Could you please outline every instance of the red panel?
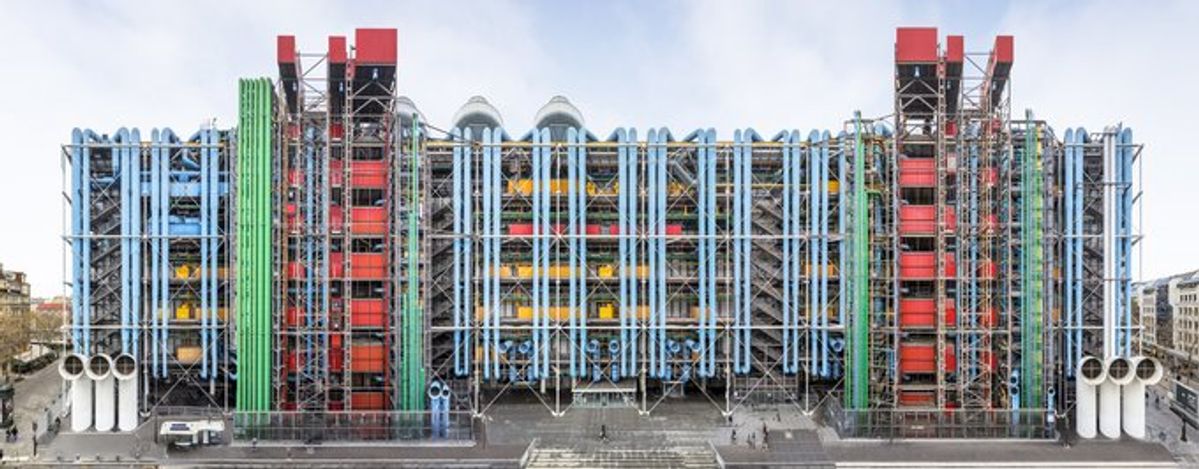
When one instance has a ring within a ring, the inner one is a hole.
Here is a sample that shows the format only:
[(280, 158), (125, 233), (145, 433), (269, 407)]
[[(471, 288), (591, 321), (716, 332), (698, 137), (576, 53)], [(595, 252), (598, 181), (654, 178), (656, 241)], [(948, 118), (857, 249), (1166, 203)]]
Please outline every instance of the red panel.
[(903, 406), (923, 407), (934, 406), (935, 404), (935, 394), (931, 391), (899, 391), (899, 404)]
[(354, 327), (373, 328), (381, 328), (385, 326), (385, 304), (383, 299), (353, 299), (350, 301), (351, 317), (351, 323)]
[(683, 228), (682, 224), (669, 224), (665, 226), (665, 235), (681, 235), (683, 231)]
[(352, 278), (360, 279), (365, 278), (380, 278), (386, 276), (385, 268), (386, 261), (383, 253), (351, 253), (350, 264), (350, 274)]
[(341, 253), (330, 253), (329, 264), (329, 276), (332, 278), (342, 278), (345, 274), (345, 268), (343, 254)]
[(619, 225), (609, 225), (609, 234), (612, 235), (619, 235), (620, 233), (620, 229)]
[(351, 362), (352, 372), (367, 373), (382, 373), (385, 368), (385, 351), (383, 345), (353, 345), (351, 348)]
[(364, 28), (355, 30), (355, 61), (360, 64), (396, 65), (397, 61), (397, 30), (392, 28), (384, 28), (376, 29)]
[(328, 61), (331, 63), (343, 64), (347, 62), (347, 57), (346, 38), (343, 36), (330, 36), (328, 39)]
[(385, 407), (385, 395), (381, 392), (369, 392), (361, 391), (350, 393), (350, 405), (353, 410), (383, 410)]
[(386, 186), (386, 164), (382, 161), (351, 161), (351, 179), (350, 186), (358, 188), (382, 188)]
[(386, 213), (382, 207), (351, 207), (351, 231), (356, 234), (386, 234)]
[(930, 158), (908, 158), (904, 157), (899, 159), (899, 184), (903, 187), (931, 187), (935, 186), (935, 161)]
[(938, 33), (936, 28), (920, 27), (902, 27), (896, 29), (896, 63), (937, 63), (937, 47)]
[(601, 235), (602, 226), (597, 224), (590, 224), (586, 226), (586, 235)]
[[(930, 374), (936, 372), (935, 353), (935, 344), (927, 343), (920, 344), (900, 344), (899, 368), (901, 373), (913, 373)], [(956, 368), (956, 359), (952, 346), (947, 345), (942, 362), (942, 370), (951, 371)]]
[(987, 260), (989, 261), (981, 261), (979, 268), (979, 277), (983, 279), (992, 279), (996, 278), (997, 272), (997, 266), (994, 262)]
[(336, 346), (331, 346), (329, 353), (328, 360), (330, 364), (330, 371), (336, 373), (341, 373), (344, 369), (344, 350), (340, 345), (340, 336), (330, 336), (337, 342)]
[[(927, 280), (935, 278), (936, 271), (935, 254), (932, 252), (902, 252), (899, 261), (900, 276), (901, 280)], [(944, 258), (945, 270), (945, 277), (951, 277), (956, 275), (956, 265), (953, 256), (946, 254)]]
[[(920, 299), (901, 299), (899, 307), (900, 315), (900, 328), (930, 328), (935, 326), (936, 304), (934, 299), (930, 298)], [(945, 300), (945, 324), (954, 324), (956, 320), (956, 311), (953, 300)]]
[(964, 37), (960, 35), (951, 35), (947, 37), (946, 48), (946, 62), (962, 63), (964, 60)]
[(281, 64), (292, 64), (296, 63), (296, 52), (295, 37), (292, 35), (281, 35), (277, 37), (277, 62)]
[[(936, 213), (934, 205), (904, 205), (900, 207), (899, 224), (899, 234), (904, 235), (930, 235), (936, 232)], [(956, 216), (953, 207), (945, 207), (944, 231), (952, 231), (956, 229)]]
[(998, 63), (1005, 63), (1009, 64), (1013, 62), (1014, 56), (1014, 37), (1009, 35), (1001, 35), (996, 37), (993, 52), (994, 60)]
[(508, 230), (510, 235), (533, 235), (533, 225), (529, 223), (514, 223), (508, 225)]
[(330, 205), (329, 220), (331, 232), (340, 233), (344, 224), (344, 212), (341, 208), (341, 205)]

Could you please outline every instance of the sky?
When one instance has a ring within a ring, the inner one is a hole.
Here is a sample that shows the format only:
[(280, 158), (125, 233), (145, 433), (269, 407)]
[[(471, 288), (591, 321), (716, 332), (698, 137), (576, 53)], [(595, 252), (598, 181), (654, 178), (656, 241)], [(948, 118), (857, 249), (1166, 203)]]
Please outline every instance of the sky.
[(1143, 150), (1143, 263), (1133, 273), (1146, 279), (1199, 268), (1199, 248), (1191, 237), (1198, 233), (1199, 161), (1190, 133), (1199, 123), (1199, 53), (1199, 2), (897, 2), (625, 1), (315, 2), (293, 1), (0, 1), (0, 113), (0, 260), (6, 268), (27, 272), (36, 297), (62, 293), (64, 268), (61, 146), (76, 126), (110, 133), (121, 127), (171, 127), (185, 135), (212, 119), (222, 128), (236, 125), (238, 77), (276, 76), (275, 35), (295, 34), (301, 51), (321, 51), (328, 35), (351, 35), (356, 27), (396, 27), (399, 32), (399, 87), (434, 125), (447, 125), (456, 109), (472, 95), (484, 95), (502, 112), (507, 129), (528, 129), (536, 110), (555, 94), (566, 95), (583, 112), (588, 128), (604, 136), (615, 126), (667, 126), (683, 134), (698, 127), (714, 127), (727, 138), (735, 128), (754, 127), (768, 135), (782, 129), (838, 128), (858, 109), (867, 117), (891, 114), (894, 28), (898, 26), (937, 26), (942, 34), (965, 34), (967, 51), (987, 51), (997, 33), (1016, 36), (1011, 92), (1014, 115), (1029, 107), (1058, 130), (1082, 125), (1093, 131), (1118, 122), (1132, 127)]

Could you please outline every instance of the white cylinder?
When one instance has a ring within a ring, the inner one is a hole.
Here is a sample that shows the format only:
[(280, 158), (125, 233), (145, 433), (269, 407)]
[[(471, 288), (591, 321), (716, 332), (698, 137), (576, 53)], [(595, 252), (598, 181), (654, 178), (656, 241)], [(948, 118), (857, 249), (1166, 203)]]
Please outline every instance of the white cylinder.
[(1122, 388), (1134, 379), (1131, 361), (1127, 358), (1121, 357), (1114, 357), (1107, 360), (1107, 380), (1100, 386), (1099, 415), (1100, 432), (1106, 437), (1112, 439), (1118, 439), (1121, 434), (1121, 394)]
[(92, 397), (93, 385), (92, 380), (85, 374), (86, 362), (84, 356), (74, 353), (67, 356), (59, 366), (59, 372), (63, 379), (70, 383), (70, 399), (71, 413), (70, 427), (73, 432), (84, 432), (92, 425), (93, 410), (92, 405)]
[(116, 411), (115, 406), (115, 380), (112, 373), (112, 359), (106, 354), (99, 354), (91, 357), (88, 362), (87, 373), (94, 383), (95, 391), (95, 399), (94, 403), (95, 415), (94, 427), (98, 431), (110, 431), (114, 428)]
[(138, 424), (137, 367), (136, 361), (130, 354), (121, 354), (114, 359), (113, 374), (117, 382), (117, 426), (120, 431), (127, 432), (135, 430)]
[(1105, 362), (1093, 356), (1087, 356), (1080, 360), (1076, 374), (1076, 432), (1081, 438), (1092, 439), (1096, 437), (1098, 429), (1097, 425), (1098, 417), (1097, 387), (1101, 385), (1106, 379), (1107, 372)]
[(1134, 438), (1145, 439), (1146, 435), (1145, 421), (1146, 417), (1146, 401), (1145, 394), (1147, 386), (1153, 385), (1160, 381), (1164, 372), (1159, 361), (1150, 357), (1138, 357), (1133, 359), (1134, 379), (1123, 388), (1123, 420), (1122, 425), (1125, 433)]

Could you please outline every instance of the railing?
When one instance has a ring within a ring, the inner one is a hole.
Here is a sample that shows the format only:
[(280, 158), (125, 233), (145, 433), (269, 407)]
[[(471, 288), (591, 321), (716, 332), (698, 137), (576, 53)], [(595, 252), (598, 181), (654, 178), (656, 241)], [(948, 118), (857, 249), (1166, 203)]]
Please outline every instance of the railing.
[(264, 412), (240, 412), (235, 414), (233, 420), (233, 438), (238, 441), (297, 441), (310, 443), (325, 442), (367, 442), (474, 441), (473, 419), (469, 412), (450, 412), (443, 423), (435, 422), (433, 413), (421, 411), (345, 411), (323, 412), (268, 411)]
[(829, 400), (821, 411), (827, 425), (835, 429), (841, 438), (891, 439), (1047, 439), (1055, 437), (1054, 424), (1047, 409), (999, 410), (987, 409), (878, 409), (856, 410), (843, 409), (839, 403)]

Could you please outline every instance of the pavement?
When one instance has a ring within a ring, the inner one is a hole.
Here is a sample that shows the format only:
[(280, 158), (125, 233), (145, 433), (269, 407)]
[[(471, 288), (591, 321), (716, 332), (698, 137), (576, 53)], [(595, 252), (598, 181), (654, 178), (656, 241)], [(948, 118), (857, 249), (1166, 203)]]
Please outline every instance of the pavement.
[[(632, 407), (571, 408), (559, 415), (534, 400), (513, 399), (491, 408), (479, 427), (478, 442), (388, 444), (252, 445), (245, 443), (177, 451), (155, 444), (152, 426), (144, 426), (138, 434), (61, 434), (42, 449), (39, 460), (14, 459), (28, 464), (92, 463), (147, 463), (168, 466), (219, 466), (244, 462), (269, 466), (343, 467), (356, 464), (476, 467), (513, 467), (545, 460), (545, 468), (591, 460), (597, 466), (636, 461), (643, 466), (679, 467), (685, 461), (687, 467), (970, 467), (1199, 467), (1199, 445), (1178, 442), (1179, 419), (1171, 414), (1164, 399), (1159, 408), (1150, 396), (1148, 422), (1151, 441), (1082, 441), (1068, 448), (1054, 441), (1000, 440), (903, 441), (841, 440), (793, 406), (742, 407), (727, 417), (719, 406), (702, 399), (676, 399), (645, 416)], [(50, 368), (18, 386), (18, 417), (24, 426), (59, 392), (56, 369)]]
[(33, 451), (32, 433), (32, 425), (35, 421), (38, 427), (39, 443), (44, 443), (49, 439), (47, 434), (48, 422), (53, 422), (53, 416), (61, 413), (62, 402), (61, 398), (62, 380), (58, 372), (59, 360), (33, 373), (14, 385), (14, 416), (18, 434), (18, 440), (12, 443), (6, 442), (2, 445), (5, 461), (20, 461), (31, 456)]

